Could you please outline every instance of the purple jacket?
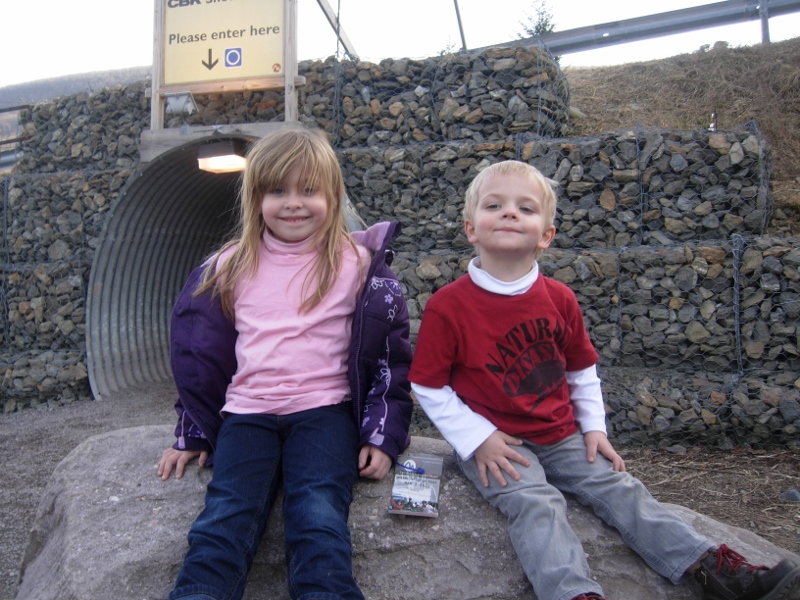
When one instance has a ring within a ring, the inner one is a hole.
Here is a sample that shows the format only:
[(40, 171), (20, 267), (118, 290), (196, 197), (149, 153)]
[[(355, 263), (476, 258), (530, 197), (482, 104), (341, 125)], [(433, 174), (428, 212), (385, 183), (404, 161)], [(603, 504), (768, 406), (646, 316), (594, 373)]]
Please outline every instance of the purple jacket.
[[(379, 223), (363, 231), (353, 232), (353, 238), (374, 253), (363, 290), (358, 300), (349, 350), (348, 371), (354, 417), (360, 425), (360, 446), (369, 443), (381, 449), (394, 459), (407, 447), (410, 440), (408, 433), (413, 406), (407, 377), (411, 360), (408, 312), (400, 286), (389, 266), (392, 255), (387, 246), (400, 229), (399, 223)], [(224, 315), (218, 301), (208, 292), (196, 297), (191, 296), (201, 279), (204, 266), (199, 266), (191, 273), (175, 304), (171, 319), (171, 361), (173, 374), (179, 395), (174, 405), (179, 419), (174, 433), (178, 439), (173, 448), (187, 450), (206, 450), (213, 453), (222, 419), (220, 411), (224, 404), (226, 389), (236, 369), (235, 344), (237, 333), (232, 322)]]

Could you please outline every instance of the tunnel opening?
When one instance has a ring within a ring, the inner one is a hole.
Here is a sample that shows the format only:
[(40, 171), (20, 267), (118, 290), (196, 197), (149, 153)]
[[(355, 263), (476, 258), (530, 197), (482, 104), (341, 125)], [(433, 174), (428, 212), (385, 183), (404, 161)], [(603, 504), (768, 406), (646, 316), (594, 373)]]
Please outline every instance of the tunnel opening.
[(206, 141), (225, 139), (250, 142), (251, 138), (231, 136), (224, 138), (218, 136), (198, 139), (160, 155), (133, 174), (106, 218), (90, 271), (86, 322), (87, 368), (92, 395), (98, 400), (133, 385), (171, 380), (169, 349), (169, 324), (172, 307), (189, 273), (234, 231), (238, 218), (237, 197), (241, 173), (212, 174), (198, 169), (198, 148)]

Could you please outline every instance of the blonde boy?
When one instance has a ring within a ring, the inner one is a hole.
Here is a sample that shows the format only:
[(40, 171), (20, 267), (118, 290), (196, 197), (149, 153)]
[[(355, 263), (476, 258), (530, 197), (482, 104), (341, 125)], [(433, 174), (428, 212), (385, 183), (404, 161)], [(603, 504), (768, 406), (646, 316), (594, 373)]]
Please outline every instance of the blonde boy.
[(593, 580), (580, 542), (566, 520), (566, 504), (561, 492), (569, 492), (622, 534), (623, 539), (657, 572), (677, 584), (693, 572), (710, 600), (790, 600), (800, 589), (800, 567), (786, 560), (771, 568), (749, 566), (740, 555), (703, 537), (652, 497), (641, 482), (625, 472), (625, 464), (607, 438), (601, 386), (596, 372), (597, 354), (590, 341), (574, 293), (564, 285), (538, 273), (537, 257), (553, 242), (556, 204), (555, 184), (531, 166), (516, 160), (494, 164), (477, 175), (465, 193), (464, 232), (479, 254), (469, 264), (468, 274), (436, 292), (426, 306), (409, 378), (420, 405), (456, 451), (458, 465), (488, 501), (508, 517), (508, 530), (520, 561), (540, 600), (604, 599), (600, 585)]

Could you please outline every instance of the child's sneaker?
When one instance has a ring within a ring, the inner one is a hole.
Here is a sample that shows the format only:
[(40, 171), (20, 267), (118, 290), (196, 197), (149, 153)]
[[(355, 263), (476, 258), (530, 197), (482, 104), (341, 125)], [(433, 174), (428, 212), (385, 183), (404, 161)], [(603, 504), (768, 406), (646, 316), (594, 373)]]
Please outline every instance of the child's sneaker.
[(789, 560), (783, 560), (771, 568), (752, 565), (746, 562), (745, 558), (723, 544), (702, 561), (694, 574), (695, 579), (701, 584), (705, 597), (709, 600), (796, 600), (800, 591), (800, 567)]

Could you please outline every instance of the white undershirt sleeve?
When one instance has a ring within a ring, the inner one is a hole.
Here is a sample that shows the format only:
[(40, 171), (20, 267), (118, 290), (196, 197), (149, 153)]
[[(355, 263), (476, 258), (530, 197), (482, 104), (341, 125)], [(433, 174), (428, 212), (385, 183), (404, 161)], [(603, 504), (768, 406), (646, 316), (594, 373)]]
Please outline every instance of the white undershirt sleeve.
[(458, 396), (449, 385), (442, 388), (431, 388), (419, 385), (412, 382), (411, 386), (417, 400), (425, 412), (446, 440), (451, 444), (462, 459), (467, 460), (472, 456), (474, 452), (497, 428), (484, 417), (471, 410)]
[(594, 365), (583, 370), (567, 372), (566, 377), (570, 392), (570, 396), (576, 420), (582, 433), (586, 433), (590, 431), (600, 431), (606, 434), (605, 411), (600, 380), (597, 375), (596, 366)]

